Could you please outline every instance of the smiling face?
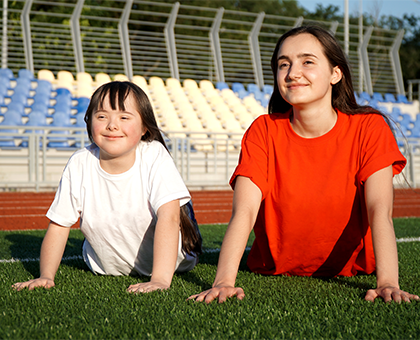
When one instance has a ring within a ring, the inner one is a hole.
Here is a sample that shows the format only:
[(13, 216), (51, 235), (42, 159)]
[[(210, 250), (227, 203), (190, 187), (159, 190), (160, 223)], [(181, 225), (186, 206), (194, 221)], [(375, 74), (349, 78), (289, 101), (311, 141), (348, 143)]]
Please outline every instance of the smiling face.
[(100, 149), (100, 155), (101, 167), (105, 162), (117, 164), (119, 169), (128, 170), (134, 164), (135, 158), (135, 150), (146, 130), (142, 122), (140, 114), (137, 110), (132, 94), (129, 94), (124, 102), (124, 111), (120, 110), (117, 103), (115, 110), (111, 107), (108, 94), (104, 99), (102, 107), (92, 113), (91, 134), (95, 143)]
[(338, 66), (332, 67), (324, 53), (322, 46), (316, 37), (308, 33), (304, 33), (286, 38), (280, 47), (277, 56), (277, 82), (280, 93), (284, 100), (293, 106), (294, 108), (303, 109), (331, 107), (332, 86), (341, 80), (342, 74)]

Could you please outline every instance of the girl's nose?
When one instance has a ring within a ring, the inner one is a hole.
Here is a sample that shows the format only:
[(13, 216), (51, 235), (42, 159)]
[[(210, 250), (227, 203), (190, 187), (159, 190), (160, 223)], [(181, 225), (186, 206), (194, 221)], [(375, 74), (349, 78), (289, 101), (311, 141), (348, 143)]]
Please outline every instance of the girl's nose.
[(114, 130), (118, 129), (118, 125), (116, 121), (114, 120), (116, 119), (111, 119), (108, 121), (107, 128), (109, 130)]
[(299, 65), (293, 64), (291, 65), (290, 65), (287, 76), (288, 76), (289, 79), (296, 79), (300, 77), (301, 75), (301, 67), (300, 69)]

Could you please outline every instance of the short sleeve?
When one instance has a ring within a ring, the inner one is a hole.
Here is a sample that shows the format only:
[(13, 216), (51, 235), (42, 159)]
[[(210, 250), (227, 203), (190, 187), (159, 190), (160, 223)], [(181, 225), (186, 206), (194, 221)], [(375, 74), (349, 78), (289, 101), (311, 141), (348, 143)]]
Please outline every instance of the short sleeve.
[(149, 196), (149, 201), (155, 213), (162, 205), (174, 200), (180, 199), (180, 206), (186, 204), (190, 199), (190, 195), (181, 176), (176, 167), (174, 162), (169, 153), (159, 142), (151, 142), (155, 145), (149, 147), (144, 156), (150, 164), (148, 165), (149, 170), (148, 179), (150, 191)]
[(377, 115), (370, 115), (371, 119), (367, 123), (364, 139), (361, 152), (361, 164), (358, 176), (359, 183), (363, 183), (374, 173), (388, 166), (392, 165), (393, 169), (393, 175), (400, 174), (406, 164), (406, 159), (399, 150), (396, 140), (389, 126), (381, 116)]
[(232, 188), (234, 189), (235, 183), (237, 176), (242, 176), (250, 178), (252, 182), (258, 186), (262, 193), (263, 200), (268, 193), (268, 163), (267, 138), (268, 132), (266, 123), (264, 119), (261, 117), (256, 119), (246, 132), (242, 140), (241, 146), (241, 150), (238, 164), (229, 182)]
[(64, 171), (59, 184), (54, 200), (49, 209), (46, 215), (50, 220), (61, 226), (66, 227), (70, 227), (75, 224), (78, 220), (80, 215), (79, 203), (73, 192), (70, 177), (71, 179), (71, 171), (70, 160)]

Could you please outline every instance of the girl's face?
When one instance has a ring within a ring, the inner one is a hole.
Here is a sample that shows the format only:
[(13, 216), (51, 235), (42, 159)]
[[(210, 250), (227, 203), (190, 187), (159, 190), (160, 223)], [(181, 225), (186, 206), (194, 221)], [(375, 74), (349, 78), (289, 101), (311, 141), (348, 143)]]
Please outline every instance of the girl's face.
[(113, 110), (110, 105), (108, 96), (106, 96), (103, 104), (103, 108), (94, 112), (92, 116), (92, 136), (95, 143), (100, 149), (100, 160), (117, 160), (123, 162), (127, 162), (127, 166), (131, 167), (134, 163), (135, 157), (135, 150), (146, 130), (142, 123), (141, 114), (137, 111), (133, 96), (129, 94), (124, 103), (125, 111), (120, 111), (119, 109)]
[(280, 93), (285, 100), (295, 108), (304, 109), (322, 107), (326, 105), (331, 107), (332, 85), (341, 80), (342, 74), (338, 66), (332, 68), (328, 60), (325, 55), (321, 44), (316, 37), (307, 33), (303, 33), (296, 36), (287, 37), (280, 47), (277, 58), (278, 62), (277, 75), (277, 81)]

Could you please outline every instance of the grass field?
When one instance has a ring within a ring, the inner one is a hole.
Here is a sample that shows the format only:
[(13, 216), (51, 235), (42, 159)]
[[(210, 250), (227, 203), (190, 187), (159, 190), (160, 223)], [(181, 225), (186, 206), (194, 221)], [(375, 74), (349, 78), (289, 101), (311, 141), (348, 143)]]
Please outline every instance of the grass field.
[[(208, 305), (186, 300), (188, 296), (210, 287), (215, 276), (218, 252), (213, 250), (220, 248), (226, 225), (202, 225), (201, 229), (205, 247), (208, 251), (200, 257), (200, 263), (192, 272), (174, 276), (171, 290), (141, 295), (126, 294), (126, 288), (131, 284), (148, 279), (143, 277), (119, 277), (95, 276), (88, 271), (80, 256), (83, 237), (79, 230), (72, 230), (63, 260), (55, 280), (56, 286), (49, 290), (41, 289), (17, 292), (11, 289), (13, 282), (27, 280), (39, 275), (39, 263), (37, 259), (44, 231), (0, 232), (0, 338), (23, 339), (113, 339), (117, 338), (144, 339), (327, 339), (335, 338), (356, 339), (420, 339), (420, 302), (386, 304), (381, 301), (369, 303), (363, 300), (366, 290), (375, 286), (375, 275), (347, 278), (321, 279), (283, 276), (269, 277), (253, 274), (246, 270), (244, 255), (236, 285), (244, 288), (247, 297), (242, 301), (232, 299), (223, 304), (213, 303)], [(420, 295), (420, 219), (395, 219), (396, 238), (415, 238), (409, 242), (398, 242), (400, 264), (400, 282), (402, 289)]]

